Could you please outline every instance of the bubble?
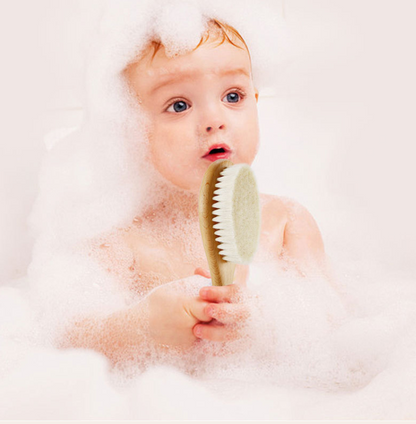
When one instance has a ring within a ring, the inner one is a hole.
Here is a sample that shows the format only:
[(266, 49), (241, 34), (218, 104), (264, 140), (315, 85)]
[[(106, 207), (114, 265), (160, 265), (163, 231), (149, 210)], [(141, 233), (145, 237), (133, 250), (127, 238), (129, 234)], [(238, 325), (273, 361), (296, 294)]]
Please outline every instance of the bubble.
[[(151, 38), (163, 41), (169, 58), (184, 54), (196, 46), (210, 16), (236, 27), (247, 42), (251, 54), (254, 80), (260, 92), (272, 90), (287, 58), (284, 24), (257, 1), (150, 1), (116, 0), (107, 2), (108, 9), (85, 44), (85, 97), (86, 115), (80, 127), (49, 146), (39, 178), (39, 193), (28, 222), (36, 240), (27, 278), (20, 287), (4, 285), (0, 288), (0, 397), (7, 407), (0, 412), (1, 419), (252, 419), (415, 418), (416, 337), (414, 332), (416, 297), (414, 281), (373, 274), (369, 267), (335, 262), (335, 288), (323, 276), (296, 272), (295, 263), (262, 245), (251, 267), (246, 291), (230, 300), (248, 309), (249, 315), (230, 325), (240, 337), (219, 342), (199, 339), (185, 350), (150, 340), (145, 299), (162, 285), (171, 285), (173, 294), (196, 297), (201, 287), (211, 284), (207, 278), (192, 275), (194, 265), (206, 261), (197, 218), (197, 196), (174, 187), (157, 174), (150, 159), (150, 123), (140, 103), (133, 98), (121, 74), (125, 66), (138, 58)], [(145, 309), (140, 321), (133, 314), (117, 321), (116, 333), (128, 334), (124, 340), (112, 337), (107, 319), (139, 304)], [(82, 349), (62, 349), (66, 330), (83, 325), (83, 332), (73, 335)], [(100, 338), (101, 347), (115, 348), (112, 356), (87, 348), (94, 334)], [(168, 253), (173, 251), (190, 262), (177, 264)], [(181, 284), (186, 265), (189, 278)], [(270, 244), (277, 234), (268, 234)], [(171, 210), (180, 202), (183, 208)]]

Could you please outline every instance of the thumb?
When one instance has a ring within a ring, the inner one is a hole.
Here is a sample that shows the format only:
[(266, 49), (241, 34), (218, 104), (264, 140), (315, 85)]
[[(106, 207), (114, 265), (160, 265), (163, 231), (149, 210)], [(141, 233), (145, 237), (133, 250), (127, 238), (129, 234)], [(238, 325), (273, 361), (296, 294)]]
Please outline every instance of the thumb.
[(206, 314), (205, 310), (206, 306), (210, 303), (199, 298), (194, 297), (194, 298), (189, 299), (187, 303), (187, 308), (188, 310), (197, 321), (208, 322), (210, 322), (213, 318), (210, 316)]
[(199, 267), (195, 269), (194, 272), (195, 275), (200, 275), (207, 278), (211, 278), (211, 275), (209, 270), (204, 270), (203, 268)]

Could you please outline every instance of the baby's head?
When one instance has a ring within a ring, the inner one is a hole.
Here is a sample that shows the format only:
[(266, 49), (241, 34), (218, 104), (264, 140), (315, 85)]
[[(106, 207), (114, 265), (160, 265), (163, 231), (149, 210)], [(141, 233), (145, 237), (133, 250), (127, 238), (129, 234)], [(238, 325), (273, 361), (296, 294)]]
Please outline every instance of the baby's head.
[(216, 144), (224, 144), (231, 152), (228, 158), (234, 163), (252, 163), (258, 150), (259, 142), (259, 133), (257, 107), (258, 93), (253, 83), (250, 54), (244, 41), (235, 29), (212, 19), (206, 31), (197, 47), (183, 55), (170, 58), (166, 56), (164, 45), (153, 40), (140, 58), (125, 69), (125, 75), (133, 93), (147, 117), (150, 156), (155, 167), (163, 177), (179, 188), (197, 193), (204, 174), (211, 162), (204, 157)]

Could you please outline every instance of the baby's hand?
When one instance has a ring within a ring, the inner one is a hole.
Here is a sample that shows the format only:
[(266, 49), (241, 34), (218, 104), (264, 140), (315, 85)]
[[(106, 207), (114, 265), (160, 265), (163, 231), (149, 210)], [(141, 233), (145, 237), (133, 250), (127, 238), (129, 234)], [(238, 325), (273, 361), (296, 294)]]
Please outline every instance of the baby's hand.
[(200, 322), (208, 322), (213, 319), (204, 310), (208, 303), (199, 297), (191, 294), (193, 281), (187, 278), (157, 287), (144, 299), (147, 307), (147, 332), (153, 342), (157, 345), (163, 345), (171, 347), (186, 348), (191, 347), (197, 339), (192, 330), (195, 325)]
[[(209, 302), (203, 311), (214, 320), (208, 323), (200, 323), (196, 325), (193, 330), (196, 337), (213, 341), (231, 341), (241, 338), (244, 334), (244, 327), (247, 319), (251, 314), (251, 307), (250, 303), (245, 301), (250, 299), (249, 293), (246, 287), (245, 283), (248, 273), (248, 269), (240, 266), (240, 270), (236, 274), (235, 283), (225, 286), (210, 286), (204, 287), (200, 290), (199, 294), (202, 300)], [(198, 268), (195, 272), (210, 279), (209, 271)]]

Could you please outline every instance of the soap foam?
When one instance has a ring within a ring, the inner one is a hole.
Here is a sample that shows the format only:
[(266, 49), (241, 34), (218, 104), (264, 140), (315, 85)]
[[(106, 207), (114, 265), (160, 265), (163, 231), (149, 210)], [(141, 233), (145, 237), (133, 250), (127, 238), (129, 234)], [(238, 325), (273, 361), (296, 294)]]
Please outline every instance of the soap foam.
[[(238, 299), (251, 313), (241, 339), (227, 342), (200, 341), (186, 353), (180, 353), (169, 347), (164, 350), (147, 347), (113, 368), (104, 356), (89, 350), (58, 350), (55, 345), (58, 334), (77, 317), (93, 315), (106, 316), (141, 301), (150, 292), (130, 291), (131, 286), (140, 287), (141, 276), (125, 269), (134, 259), (115, 229), (127, 227), (148, 206), (156, 203), (172, 188), (149, 166), (146, 115), (127, 93), (127, 85), (119, 76), (125, 65), (140, 55), (149, 39), (156, 36), (165, 44), (169, 55), (182, 54), (195, 46), (205, 28), (206, 16), (215, 17), (237, 27), (249, 45), (256, 84), (260, 90), (269, 88), (283, 63), (284, 41), (282, 27), (267, 9), (252, 1), (108, 1), (108, 9), (89, 44), (85, 46), (87, 58), (85, 102), (88, 112), (81, 127), (55, 144), (45, 158), (40, 177), (40, 191), (30, 218), (31, 230), (37, 239), (27, 277), (0, 288), (0, 398), (5, 406), (0, 413), (2, 419), (360, 419), (415, 418), (416, 334), (416, 292), (413, 280), (389, 279), (367, 267), (333, 261), (337, 291), (320, 276), (312, 275), (301, 277), (272, 263), (269, 252), (259, 251), (247, 284), (252, 294)], [(180, 215), (172, 217), (170, 237), (161, 225), (153, 235), (166, 244), (182, 236), (186, 255), (194, 261), (202, 252), (191, 247), (200, 236), (197, 228)], [(211, 283), (205, 277), (192, 276), (187, 281), (188, 296), (197, 295), (200, 288)], [(106, 254), (106, 249), (111, 249), (113, 260), (108, 261), (109, 271), (96, 259)], [(281, 55), (268, 55), (271, 39)], [(349, 235), (347, 227), (339, 237)]]

